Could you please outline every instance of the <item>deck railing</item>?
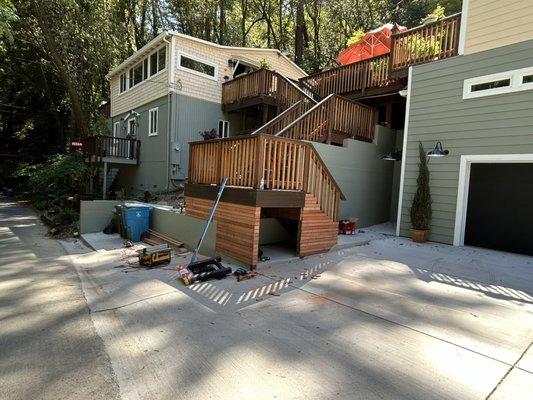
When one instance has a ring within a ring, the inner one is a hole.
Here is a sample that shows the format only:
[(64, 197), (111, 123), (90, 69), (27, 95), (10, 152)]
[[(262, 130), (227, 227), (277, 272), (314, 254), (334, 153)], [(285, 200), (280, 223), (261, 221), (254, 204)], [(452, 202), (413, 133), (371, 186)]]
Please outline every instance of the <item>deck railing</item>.
[(261, 96), (274, 98), (281, 109), (286, 109), (298, 101), (314, 104), (314, 99), (295, 84), (277, 72), (264, 69), (260, 69), (226, 82), (222, 86), (222, 104), (225, 106)]
[(410, 66), (431, 61), (438, 59), (451, 57), (458, 54), (458, 48), (460, 28), (461, 14), (455, 14), (439, 21), (414, 28), (404, 32), (397, 33), (392, 36), (390, 59), (390, 71), (393, 72), (404, 69)]
[(335, 94), (348, 93), (358, 91), (363, 91), (367, 89), (386, 86), (391, 83), (389, 79), (389, 55), (385, 55), (376, 57), (359, 62), (349, 64), (314, 74), (308, 76), (300, 79), (301, 82), (311, 88), (322, 97), (326, 97), (330, 94)]
[(397, 83), (397, 77), (410, 66), (435, 60), (454, 56), (458, 54), (458, 48), (461, 14), (456, 14), (442, 20), (411, 29), (391, 36), (391, 52), (388, 54), (353, 63), (310, 75), (300, 79), (301, 83), (321, 96), (325, 97), (330, 94), (343, 94), (357, 92), (363, 94), (366, 90), (384, 87)]
[(320, 157), (312, 145), (304, 142), (262, 134), (251, 136), (221, 139), (190, 143), (189, 164), (189, 182), (199, 184), (220, 184), (222, 177), (228, 177), (228, 185), (247, 188), (253, 188), (263, 190), (286, 190), (301, 191), (312, 194), (317, 200), (323, 212), (333, 220), (337, 220), (340, 202), (344, 197), (340, 189)]
[(78, 140), (82, 143), (82, 151), (85, 157), (95, 157), (100, 160), (107, 157), (108, 158), (139, 160), (140, 146), (140, 140), (115, 137), (111, 136), (92, 136)]
[(326, 141), (331, 142), (333, 135), (339, 135), (344, 139), (349, 138), (372, 142), (374, 138), (374, 132), (378, 117), (377, 109), (347, 99), (336, 95), (330, 95), (276, 134), (278, 136), (292, 139), (322, 142)]

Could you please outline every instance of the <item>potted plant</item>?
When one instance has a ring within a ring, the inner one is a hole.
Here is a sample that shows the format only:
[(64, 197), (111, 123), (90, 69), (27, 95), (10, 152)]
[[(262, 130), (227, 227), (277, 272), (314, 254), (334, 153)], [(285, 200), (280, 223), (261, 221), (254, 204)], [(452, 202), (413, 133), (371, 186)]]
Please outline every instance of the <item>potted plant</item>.
[(413, 199), (410, 212), (412, 228), (410, 232), (413, 241), (419, 243), (423, 243), (427, 241), (430, 233), (429, 226), (429, 222), (431, 218), (431, 198), (429, 184), (429, 170), (427, 164), (427, 159), (426, 154), (421, 142), (419, 142), (419, 156), (420, 160), (419, 165), (419, 172), (417, 180), (417, 189)]

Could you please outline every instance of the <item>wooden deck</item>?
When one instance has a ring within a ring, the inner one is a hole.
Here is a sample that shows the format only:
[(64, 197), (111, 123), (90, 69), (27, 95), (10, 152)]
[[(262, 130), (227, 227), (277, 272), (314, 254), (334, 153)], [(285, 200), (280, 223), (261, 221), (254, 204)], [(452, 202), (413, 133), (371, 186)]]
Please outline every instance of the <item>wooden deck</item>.
[(359, 98), (363, 97), (397, 92), (399, 86), (405, 85), (408, 67), (444, 58), (452, 57), (458, 55), (458, 48), (461, 14), (456, 14), (439, 21), (414, 28), (404, 32), (398, 33), (392, 35), (390, 54), (376, 57), (342, 66), (311, 75), (300, 79), (301, 83), (323, 97), (330, 94), (349, 95)]
[(140, 153), (140, 140), (121, 138), (110, 136), (93, 136), (74, 141), (81, 144), (81, 150), (84, 157), (87, 161), (116, 163), (121, 164), (138, 164)]

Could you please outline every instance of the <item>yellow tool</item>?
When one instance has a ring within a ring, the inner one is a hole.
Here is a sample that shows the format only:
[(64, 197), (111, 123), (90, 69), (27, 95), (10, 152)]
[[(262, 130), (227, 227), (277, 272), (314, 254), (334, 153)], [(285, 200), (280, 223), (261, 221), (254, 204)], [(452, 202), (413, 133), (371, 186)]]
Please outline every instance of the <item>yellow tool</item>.
[(153, 246), (149, 246), (143, 249), (138, 251), (139, 264), (150, 268), (156, 265), (164, 263), (170, 263), (171, 259), (171, 250), (168, 244), (163, 244), (161, 245)]

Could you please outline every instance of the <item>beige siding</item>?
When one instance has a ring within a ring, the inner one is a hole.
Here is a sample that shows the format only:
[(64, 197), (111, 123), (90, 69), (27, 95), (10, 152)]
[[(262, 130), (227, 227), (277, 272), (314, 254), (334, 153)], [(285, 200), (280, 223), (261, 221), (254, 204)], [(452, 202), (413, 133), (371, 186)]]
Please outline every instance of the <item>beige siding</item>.
[(469, 0), (465, 41), (465, 54), (469, 54), (478, 52), (533, 39), (533, 29), (530, 28), (533, 21), (533, 0), (510, 0), (506, 1), (496, 0)]
[[(253, 61), (258, 64), (264, 57), (270, 64), (272, 69), (288, 77), (296, 79), (305, 76), (295, 65), (282, 56), (276, 50), (266, 51), (262, 50), (225, 48), (211, 45), (182, 37), (174, 36), (175, 44), (175, 60), (176, 70), (175, 79), (179, 79), (181, 83), (181, 88), (180, 92), (188, 96), (219, 103), (221, 102), (222, 84), (224, 81), (224, 76), (231, 76), (232, 70), (228, 65), (228, 60), (233, 57), (237, 58), (241, 57), (248, 60)], [(201, 60), (214, 64), (218, 67), (218, 75), (215, 80), (193, 74), (178, 68), (178, 54), (181, 52), (193, 56)]]
[(119, 94), (119, 78), (120, 74), (113, 76), (110, 80), (111, 102), (111, 116), (115, 116), (121, 114), (162, 97), (168, 95), (168, 82), (169, 60), (169, 49), (167, 46), (167, 67), (158, 74), (144, 81), (131, 89)]
[[(297, 66), (281, 55), (276, 50), (256, 49), (243, 49), (227, 47), (206, 43), (178, 35), (173, 35), (174, 47), (174, 65), (178, 67), (178, 54), (181, 52), (217, 66), (218, 72), (215, 80), (201, 76), (176, 68), (174, 80), (177, 93), (217, 103), (221, 103), (222, 84), (226, 75), (230, 77), (232, 71), (228, 64), (228, 60), (233, 57), (240, 58), (259, 64), (262, 59), (266, 59), (274, 70), (290, 78), (297, 79), (306, 75)], [(110, 78), (111, 99), (111, 116), (118, 115), (167, 95), (169, 90), (170, 46), (167, 46), (167, 67), (164, 71), (119, 95), (119, 72)], [(138, 60), (132, 61), (130, 66), (148, 54), (139, 54)]]

